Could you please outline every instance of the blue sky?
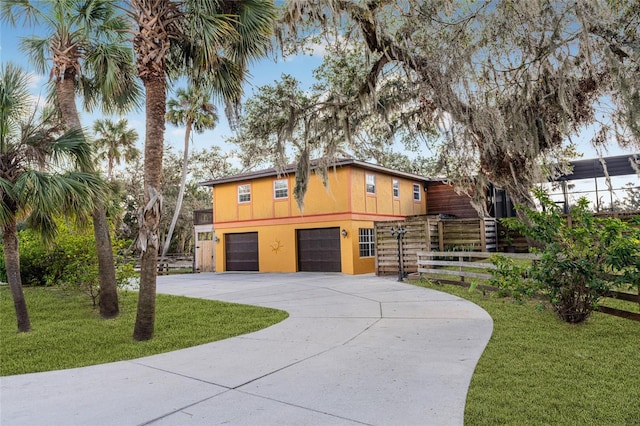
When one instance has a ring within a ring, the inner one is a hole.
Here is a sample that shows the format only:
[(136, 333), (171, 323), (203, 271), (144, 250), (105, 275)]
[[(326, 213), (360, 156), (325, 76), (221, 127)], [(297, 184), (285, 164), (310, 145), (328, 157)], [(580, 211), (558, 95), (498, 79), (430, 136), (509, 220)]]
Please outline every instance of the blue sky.
[[(265, 58), (254, 63), (250, 70), (250, 77), (245, 85), (245, 97), (249, 97), (261, 86), (270, 84), (279, 79), (282, 74), (291, 74), (301, 81), (304, 88), (309, 87), (313, 82), (312, 73), (313, 69), (320, 65), (322, 58), (322, 48), (317, 48), (312, 55), (301, 55), (284, 59)], [(35, 29), (13, 28), (0, 21), (0, 63), (13, 62), (19, 65), (26, 71), (32, 74), (32, 93), (34, 97), (45, 96), (43, 85), (47, 82), (48, 76), (37, 74), (25, 55), (21, 52), (19, 46), (21, 38), (36, 33)], [(233, 147), (224, 143), (225, 139), (232, 135), (224, 113), (224, 105), (217, 105), (219, 111), (220, 119), (216, 129), (193, 135), (193, 143), (192, 148), (201, 149), (217, 145), (222, 147), (225, 151)], [(144, 142), (144, 127), (145, 119), (143, 110), (129, 113), (125, 116), (128, 120), (130, 127), (135, 128), (140, 136), (139, 145), (142, 149)], [(184, 138), (184, 128), (178, 128), (167, 124), (165, 138), (177, 150), (182, 150)], [(84, 126), (91, 127), (96, 119), (106, 117), (100, 112), (91, 114), (81, 111), (81, 119)], [(116, 116), (105, 116), (114, 119), (120, 118)], [(169, 91), (168, 98), (172, 97), (173, 93)]]
[[(285, 60), (264, 59), (255, 63), (250, 70), (251, 76), (245, 87), (245, 93), (248, 98), (260, 86), (272, 83), (280, 78), (283, 73), (291, 74), (303, 83), (304, 88), (313, 84), (312, 70), (321, 64), (322, 48), (317, 48), (314, 55), (290, 57)], [(22, 28), (10, 28), (3, 21), (0, 25), (0, 61), (4, 63), (10, 61), (17, 63), (28, 71), (33, 72), (33, 68), (19, 49), (19, 41), (21, 37), (31, 35), (34, 30)], [(219, 106), (220, 120), (215, 130), (194, 135), (192, 148), (201, 149), (217, 145), (222, 147), (225, 151), (233, 148), (224, 142), (232, 133), (224, 116), (223, 106)], [(165, 138), (177, 151), (182, 149), (184, 133), (184, 129), (167, 125)], [(142, 111), (127, 114), (129, 125), (137, 130), (140, 136), (139, 146), (143, 147), (144, 135), (144, 115)], [(583, 158), (594, 158), (598, 155), (588, 142), (590, 136), (588, 131), (573, 140), (578, 142), (580, 152), (584, 154)], [(33, 93), (35, 97), (44, 93), (42, 87), (48, 77), (33, 73)], [(103, 117), (100, 113), (94, 114), (82, 113), (83, 126), (91, 127), (95, 119)], [(616, 155), (632, 153), (631, 151), (624, 151), (613, 144), (605, 155)], [(115, 119), (120, 117), (110, 117)]]

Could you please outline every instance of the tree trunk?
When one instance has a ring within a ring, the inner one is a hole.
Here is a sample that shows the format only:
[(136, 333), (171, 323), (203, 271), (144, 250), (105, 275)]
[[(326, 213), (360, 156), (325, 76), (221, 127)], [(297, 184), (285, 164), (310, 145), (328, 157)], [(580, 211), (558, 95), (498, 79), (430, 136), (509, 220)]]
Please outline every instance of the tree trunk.
[(94, 234), (96, 241), (96, 246), (98, 262), (100, 288), (99, 295), (99, 305), (100, 313), (103, 318), (111, 318), (116, 317), (119, 313), (119, 309), (116, 280), (115, 275), (115, 263), (113, 257), (113, 252), (109, 229), (104, 205), (100, 204), (93, 213), (93, 218)]
[(153, 337), (155, 317), (157, 263), (159, 244), (159, 227), (161, 216), (161, 207), (162, 199), (160, 191), (162, 172), (162, 164), (165, 123), (166, 95), (166, 85), (164, 76), (158, 73), (143, 79), (146, 93), (146, 124), (144, 174), (145, 189), (144, 194), (144, 209), (141, 213), (140, 224), (139, 246), (142, 252), (141, 260), (140, 285), (137, 313), (133, 338), (138, 341), (148, 340)]
[(175, 210), (172, 219), (164, 244), (161, 260), (162, 262), (167, 254), (171, 241), (172, 237), (180, 212), (185, 190), (188, 171), (189, 147), (189, 140), (192, 124), (191, 122), (187, 122), (185, 133), (183, 161), (182, 169), (181, 182)]
[[(118, 316), (119, 310), (114, 259), (105, 206), (97, 201), (97, 206), (92, 216), (98, 261), (100, 288), (100, 313), (103, 318), (112, 318)], [(57, 102), (64, 122), (67, 129), (82, 129), (80, 120), (75, 101), (75, 91), (74, 86), (75, 72), (69, 68), (65, 73), (65, 78), (56, 83), (57, 91)]]
[(31, 328), (27, 307), (23, 292), (20, 271), (20, 264), (18, 243), (17, 234), (17, 227), (15, 219), (11, 219), (3, 228), (4, 257), (7, 276), (14, 304), (16, 315), (18, 332), (29, 332)]

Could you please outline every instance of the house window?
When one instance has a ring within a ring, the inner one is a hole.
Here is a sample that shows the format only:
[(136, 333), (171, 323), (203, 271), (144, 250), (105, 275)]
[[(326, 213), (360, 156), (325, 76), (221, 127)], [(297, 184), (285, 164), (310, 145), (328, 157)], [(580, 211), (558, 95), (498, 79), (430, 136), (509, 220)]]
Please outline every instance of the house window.
[(360, 257), (373, 257), (375, 254), (374, 229), (370, 228), (359, 228), (359, 249)]
[(238, 188), (238, 202), (241, 203), (250, 202), (251, 200), (251, 192), (249, 183), (244, 185), (239, 185)]
[(413, 184), (413, 197), (414, 201), (421, 201), (421, 185), (417, 184)]
[(395, 178), (392, 182), (393, 193), (393, 197), (395, 198), (399, 198), (399, 181), (396, 179)]
[(366, 174), (366, 192), (370, 194), (375, 194), (376, 192), (375, 175), (370, 174)]
[(198, 232), (198, 241), (208, 241), (213, 240), (213, 233), (211, 232)]
[(274, 198), (277, 199), (284, 199), (288, 198), (288, 182), (285, 178), (284, 180), (278, 180), (274, 181)]

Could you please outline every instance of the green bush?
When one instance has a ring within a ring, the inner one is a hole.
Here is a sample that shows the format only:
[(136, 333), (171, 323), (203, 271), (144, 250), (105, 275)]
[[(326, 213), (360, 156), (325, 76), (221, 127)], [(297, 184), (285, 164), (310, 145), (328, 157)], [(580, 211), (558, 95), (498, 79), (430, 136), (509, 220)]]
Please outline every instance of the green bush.
[(528, 267), (518, 264), (511, 258), (498, 254), (491, 256), (489, 260), (497, 267), (492, 273), (492, 277), (489, 281), (490, 285), (500, 288), (499, 295), (505, 297), (512, 297), (518, 301), (522, 301), (527, 298), (531, 298), (535, 293), (534, 287), (531, 283), (528, 274), (529, 274)]
[(561, 210), (542, 190), (536, 190), (535, 195), (542, 207), (542, 212), (519, 205), (521, 219), (511, 218), (502, 220), (506, 226), (539, 243), (542, 249), (537, 250), (542, 258), (524, 271), (497, 260), (498, 272), (493, 284), (524, 296), (529, 296), (535, 293), (546, 296), (560, 318), (571, 323), (579, 323), (585, 321), (597, 306), (599, 301), (608, 291), (620, 287), (637, 287), (640, 280), (640, 230), (616, 218), (598, 218), (588, 209), (589, 203), (585, 198), (580, 199), (568, 218), (563, 217)]
[[(78, 229), (62, 221), (57, 223), (59, 232), (54, 241), (49, 245), (44, 245), (39, 235), (30, 229), (19, 231), (20, 270), (23, 284), (31, 286), (56, 286), (79, 289), (90, 296), (95, 307), (98, 301), (99, 294), (98, 265), (95, 240), (92, 229)], [(137, 276), (133, 268), (133, 262), (118, 254), (125, 251), (125, 241), (114, 239), (113, 244), (117, 284), (121, 287), (130, 284), (132, 278)], [(6, 274), (3, 260), (0, 264), (0, 277)]]
[(40, 236), (32, 230), (26, 229), (18, 232), (20, 259), (20, 272), (23, 285), (32, 286), (42, 286), (47, 285), (47, 276), (52, 270), (51, 266), (54, 253), (44, 245)]

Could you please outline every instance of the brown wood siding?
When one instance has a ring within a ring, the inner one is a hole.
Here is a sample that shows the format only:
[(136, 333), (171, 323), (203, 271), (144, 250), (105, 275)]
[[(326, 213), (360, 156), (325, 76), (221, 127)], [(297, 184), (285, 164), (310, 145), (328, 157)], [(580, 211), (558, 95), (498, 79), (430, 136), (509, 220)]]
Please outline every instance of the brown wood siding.
[(250, 233), (237, 233), (225, 234), (225, 246), (226, 254), (225, 271), (259, 271), (258, 250), (258, 232), (252, 232)]
[(340, 230), (337, 226), (336, 228), (308, 229), (297, 229), (298, 256), (298, 265), (299, 271), (308, 272), (341, 272)]
[(452, 186), (440, 182), (428, 183), (426, 195), (427, 199), (427, 214), (432, 215), (443, 214), (455, 216), (457, 218), (478, 218), (478, 213), (471, 205), (469, 196), (464, 195), (460, 195), (455, 192)]

